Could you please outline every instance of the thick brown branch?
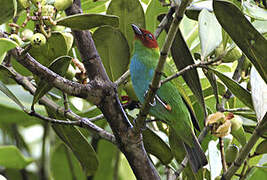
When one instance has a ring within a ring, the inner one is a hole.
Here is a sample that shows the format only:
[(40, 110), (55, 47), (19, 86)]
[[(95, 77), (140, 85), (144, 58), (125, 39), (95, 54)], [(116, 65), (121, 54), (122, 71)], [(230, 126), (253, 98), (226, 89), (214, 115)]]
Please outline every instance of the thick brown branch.
[(34, 74), (51, 84), (53, 86), (68, 94), (86, 99), (91, 102), (95, 104), (98, 104), (101, 100), (102, 95), (103, 95), (101, 90), (100, 85), (93, 81), (89, 84), (85, 85), (70, 81), (60, 76), (41, 64), (37, 61), (28, 53), (24, 54), (22, 53), (24, 49), (17, 47), (11, 51), (12, 56), (20, 63)]
[[(148, 157), (143, 144), (142, 137), (141, 133), (133, 133), (132, 126), (129, 121), (122, 107), (117, 94), (117, 89), (115, 83), (112, 83), (109, 79), (97, 51), (93, 40), (90, 31), (83, 31), (73, 30), (73, 34), (76, 41), (75, 41), (80, 53), (82, 60), (87, 72), (90, 81), (94, 81), (99, 84), (103, 85), (103, 97), (101, 101), (98, 106), (107, 120), (116, 138), (116, 140), (120, 149), (124, 154), (128, 161), (137, 179), (160, 179), (160, 178), (155, 168)], [(73, 5), (65, 11), (67, 15), (71, 15), (79, 13), (83, 13), (80, 7), (80, 0), (74, 0)]]

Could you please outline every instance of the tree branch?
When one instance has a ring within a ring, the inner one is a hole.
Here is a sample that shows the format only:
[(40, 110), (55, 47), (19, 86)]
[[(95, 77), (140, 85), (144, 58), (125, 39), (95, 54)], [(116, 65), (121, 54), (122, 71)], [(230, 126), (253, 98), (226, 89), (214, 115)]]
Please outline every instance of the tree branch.
[(85, 85), (68, 80), (60, 76), (41, 64), (37, 61), (28, 53), (24, 54), (23, 52), (25, 50), (19, 47), (18, 47), (10, 51), (12, 55), (12, 56), (21, 64), (26, 68), (46, 82), (48, 82), (55, 87), (66, 93), (74, 96), (83, 98), (95, 104), (97, 104), (101, 101), (103, 94), (102, 90), (100, 90), (104, 88), (102, 86), (94, 81), (90, 82), (90, 83)]
[[(106, 140), (111, 141), (109, 142), (115, 143), (115, 137), (101, 128), (90, 122), (90, 120), (94, 120), (95, 118), (88, 119), (79, 116), (70, 111), (65, 111), (65, 108), (62, 108), (46, 97), (45, 96), (40, 99), (40, 103), (52, 109), (59, 114), (73, 121), (61, 121), (45, 117), (42, 116), (38, 114), (29, 112), (25, 110), (23, 111), (26, 112), (26, 113), (37, 117), (53, 123), (58, 123), (68, 125), (76, 125), (81, 127), (86, 128), (95, 134)], [(26, 77), (22, 76), (15, 71), (12, 67), (8, 67), (9, 71), (12, 73), (12, 77), (17, 83), (21, 85), (28, 91), (32, 94), (34, 94), (36, 89)]]
[[(108, 77), (97, 51), (93, 40), (90, 31), (83, 31), (73, 30), (73, 34), (82, 59), (82, 61), (86, 69), (90, 82), (95, 82), (102, 87), (103, 95), (101, 100), (98, 105), (99, 110), (100, 109), (107, 120), (116, 138), (118, 145), (119, 149), (123, 152), (129, 163), (137, 179), (152, 179), (159, 180), (160, 178), (157, 171), (151, 162), (144, 148), (142, 137), (141, 133), (134, 133), (132, 126), (127, 117), (123, 109), (118, 97), (116, 84), (111, 82)], [(82, 13), (80, 4), (80, 0), (74, 0), (73, 5), (65, 11), (67, 15), (71, 15), (75, 14)]]

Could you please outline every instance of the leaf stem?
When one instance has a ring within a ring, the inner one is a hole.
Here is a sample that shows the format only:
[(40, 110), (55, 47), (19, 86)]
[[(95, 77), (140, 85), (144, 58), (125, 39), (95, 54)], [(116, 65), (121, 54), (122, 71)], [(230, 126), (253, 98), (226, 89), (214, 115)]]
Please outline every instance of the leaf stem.
[(224, 143), (221, 137), (220, 136), (219, 141), (221, 155), (221, 159), (223, 168), (223, 172), (226, 172), (227, 171), (227, 167), (225, 157), (224, 147)]

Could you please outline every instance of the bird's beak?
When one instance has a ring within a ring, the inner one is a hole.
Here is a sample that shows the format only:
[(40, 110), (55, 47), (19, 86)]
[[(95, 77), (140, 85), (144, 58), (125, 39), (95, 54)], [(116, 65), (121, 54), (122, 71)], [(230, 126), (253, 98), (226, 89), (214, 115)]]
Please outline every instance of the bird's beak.
[(138, 35), (142, 35), (143, 34), (139, 27), (134, 24), (131, 24), (132, 27), (135, 34)]

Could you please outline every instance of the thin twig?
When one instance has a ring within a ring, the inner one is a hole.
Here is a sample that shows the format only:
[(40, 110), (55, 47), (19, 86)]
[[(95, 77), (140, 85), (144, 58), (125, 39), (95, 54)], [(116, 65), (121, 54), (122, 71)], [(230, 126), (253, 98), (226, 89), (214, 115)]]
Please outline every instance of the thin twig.
[(222, 112), (251, 112), (251, 109), (247, 108), (237, 108), (233, 109), (223, 109)]
[(146, 95), (144, 103), (141, 108), (134, 127), (134, 129), (138, 134), (145, 126), (145, 121), (150, 109), (150, 103), (154, 98), (157, 90), (159, 89), (162, 72), (164, 65), (175, 36), (177, 32), (181, 21), (185, 12), (186, 8), (191, 1), (190, 0), (186, 0), (181, 2), (181, 4), (177, 9), (175, 13), (175, 17), (173, 20), (160, 53), (160, 57), (151, 83), (149, 87), (148, 93)]
[(126, 72), (115, 81), (115, 84), (118, 86), (124, 83), (130, 76), (130, 72), (128, 69)]
[(173, 7), (170, 8), (168, 12), (162, 20), (155, 31), (154, 35), (156, 38), (157, 39), (161, 33), (165, 28), (168, 24), (171, 19), (170, 17), (172, 17), (172, 16), (175, 12), (175, 8), (177, 8), (173, 6)]
[(195, 64), (189, 65), (184, 68), (177, 73), (172, 75), (161, 81), (161, 84), (163, 84), (174, 79), (175, 78), (176, 78), (182, 75), (188, 71), (195, 68), (206, 68), (208, 64), (209, 65), (210, 65), (220, 60), (221, 59), (217, 59), (210, 61), (206, 62), (202, 62)]
[(221, 137), (219, 139), (219, 143), (221, 155), (221, 159), (223, 168), (223, 172), (226, 172), (227, 170), (227, 166), (225, 158), (224, 145), (224, 143)]

